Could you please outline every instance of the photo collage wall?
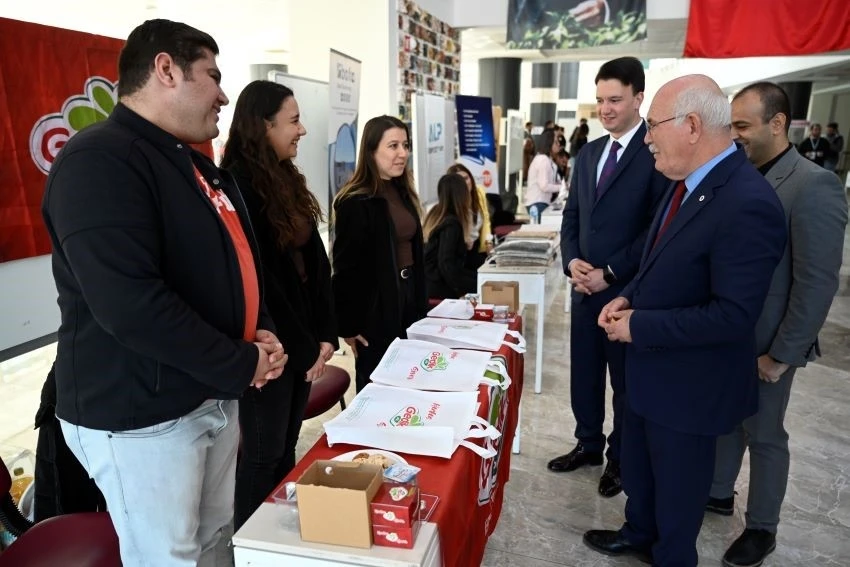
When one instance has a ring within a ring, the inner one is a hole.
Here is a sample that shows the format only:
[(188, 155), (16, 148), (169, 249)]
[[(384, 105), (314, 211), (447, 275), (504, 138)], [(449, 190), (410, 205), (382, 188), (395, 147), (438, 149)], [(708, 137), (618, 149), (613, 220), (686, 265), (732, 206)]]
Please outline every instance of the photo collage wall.
[(459, 91), (460, 69), (460, 30), (451, 27), (421, 8), (411, 0), (397, 0), (399, 33), (398, 58), (398, 84), (399, 118), (407, 123), (411, 123), (411, 98), (414, 93), (435, 94), (452, 100)]

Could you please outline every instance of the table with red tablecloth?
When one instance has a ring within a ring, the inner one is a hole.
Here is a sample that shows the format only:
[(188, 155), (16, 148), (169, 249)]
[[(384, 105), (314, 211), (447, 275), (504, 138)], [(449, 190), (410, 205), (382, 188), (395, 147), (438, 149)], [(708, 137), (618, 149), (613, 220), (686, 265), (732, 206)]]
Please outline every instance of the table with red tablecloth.
[[(437, 495), (440, 501), (429, 521), (438, 525), (444, 567), (480, 565), (488, 537), (493, 533), (501, 513), (504, 486), (509, 478), (512, 443), (517, 425), (523, 381), (524, 357), (505, 344), (494, 355), (504, 360), (512, 382), (507, 390), (485, 385), (479, 387), (479, 415), (492, 423), (503, 435), (493, 443), (497, 453), (495, 457), (485, 460), (463, 446), (456, 450), (451, 459), (404, 454), (407, 462), (422, 469), (418, 476), (418, 484), (423, 493)], [(322, 436), (281, 483), (297, 481), (306, 468), (316, 460), (329, 459), (358, 448), (347, 444), (328, 445), (326, 435)], [(522, 331), (522, 318), (518, 317), (509, 323), (511, 330)]]

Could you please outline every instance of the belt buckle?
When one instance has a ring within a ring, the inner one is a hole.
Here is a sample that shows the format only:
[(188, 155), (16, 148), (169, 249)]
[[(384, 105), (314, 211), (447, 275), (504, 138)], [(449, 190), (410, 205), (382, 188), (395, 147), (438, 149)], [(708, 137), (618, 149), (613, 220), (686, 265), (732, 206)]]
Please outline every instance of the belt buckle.
[(411, 275), (411, 269), (409, 268), (404, 268), (400, 270), (399, 274), (402, 280), (403, 279), (409, 279)]

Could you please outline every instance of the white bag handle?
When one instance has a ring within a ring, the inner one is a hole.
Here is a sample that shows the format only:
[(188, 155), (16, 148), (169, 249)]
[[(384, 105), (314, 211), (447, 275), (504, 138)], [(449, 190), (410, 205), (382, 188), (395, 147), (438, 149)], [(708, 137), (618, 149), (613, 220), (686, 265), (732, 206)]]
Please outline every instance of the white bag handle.
[(503, 341), (503, 344), (508, 346), (516, 352), (521, 354), (526, 352), (526, 341), (522, 335), (518, 331), (508, 330), (507, 329), (506, 334), (518, 340), (518, 343), (516, 344), (509, 341)]
[(487, 365), (487, 369), (496, 373), (503, 377), (502, 381), (484, 377), (480, 382), (492, 386), (500, 387), (503, 391), (508, 389), (512, 382), (508, 372), (504, 364), (500, 361), (491, 359)]
[(481, 438), (498, 439), (501, 435), (501, 433), (485, 419), (480, 416), (476, 415), (471, 419), (472, 423), (464, 438)]
[(485, 448), (468, 441), (462, 440), (458, 444), (469, 449), (484, 459), (488, 459), (494, 457), (497, 453), (496, 449), (492, 445), (492, 443), (488, 438), (485, 442)]

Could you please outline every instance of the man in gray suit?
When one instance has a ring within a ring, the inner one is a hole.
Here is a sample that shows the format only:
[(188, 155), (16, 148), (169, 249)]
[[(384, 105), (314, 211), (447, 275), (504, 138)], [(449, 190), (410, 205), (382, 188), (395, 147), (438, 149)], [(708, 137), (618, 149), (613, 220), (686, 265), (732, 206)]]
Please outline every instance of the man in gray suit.
[(761, 82), (748, 86), (737, 93), (732, 102), (732, 128), (737, 142), (743, 145), (749, 159), (775, 188), (785, 210), (789, 236), (784, 255), (774, 274), (764, 307), (756, 328), (759, 382), (759, 409), (757, 414), (747, 419), (732, 433), (718, 439), (714, 479), (707, 511), (731, 516), (734, 509), (734, 487), (746, 448), (750, 448), (750, 477), (745, 530), (724, 555), (722, 563), (728, 567), (757, 566), (775, 549), (775, 537), (789, 472), (788, 436), (783, 424), (795, 371), (819, 354), (817, 338), (838, 287), (847, 214), (847, 201), (837, 176), (802, 157), (788, 140), (790, 105), (786, 93), (774, 83)]

